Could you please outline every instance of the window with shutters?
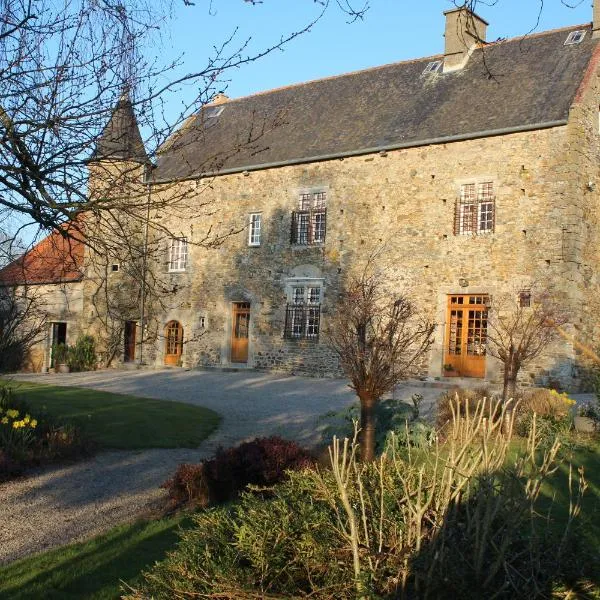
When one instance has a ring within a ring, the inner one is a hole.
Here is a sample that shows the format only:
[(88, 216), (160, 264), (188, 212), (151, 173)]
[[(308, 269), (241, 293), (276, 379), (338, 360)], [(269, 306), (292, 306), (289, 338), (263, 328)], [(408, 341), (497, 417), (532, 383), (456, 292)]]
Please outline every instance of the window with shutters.
[(326, 216), (327, 192), (321, 191), (302, 192), (299, 196), (298, 206), (298, 210), (292, 213), (291, 238), (291, 243), (298, 245), (314, 245), (324, 243), (326, 232)]
[(495, 201), (494, 184), (490, 180), (485, 182), (461, 184), (460, 194), (456, 204), (455, 211), (454, 235), (475, 235), (489, 233), (493, 232), (495, 227)]
[(308, 339), (317, 340), (319, 335), (320, 323), (321, 301), (321, 288), (318, 283), (310, 282), (292, 282), (289, 289), (289, 294), (285, 322), (284, 337), (288, 339), (299, 339), (303, 338)]

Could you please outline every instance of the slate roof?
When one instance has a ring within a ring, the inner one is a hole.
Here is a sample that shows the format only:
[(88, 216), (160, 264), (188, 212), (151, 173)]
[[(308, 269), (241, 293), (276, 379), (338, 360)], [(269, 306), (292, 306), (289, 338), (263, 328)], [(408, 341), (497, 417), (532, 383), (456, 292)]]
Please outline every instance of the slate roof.
[[(274, 90), (226, 102), (222, 114), (211, 118), (206, 111), (215, 110), (207, 107), (190, 120), (159, 150), (155, 180), (169, 180), (197, 176), (202, 173), (229, 172), (323, 159), (328, 157), (367, 153), (384, 148), (417, 146), (440, 141), (497, 134), (507, 129), (532, 129), (565, 123), (572, 103), (596, 45), (588, 24), (490, 44), (475, 50), (464, 69), (452, 72), (422, 75), (429, 61), (444, 59), (442, 55), (393, 64)], [(587, 32), (582, 44), (564, 46), (568, 31), (584, 28)]]
[(91, 160), (113, 159), (120, 160), (130, 160), (147, 163), (148, 159), (132, 104), (127, 93), (121, 96), (108, 122), (98, 140), (97, 145)]
[(22, 256), (0, 270), (0, 285), (44, 284), (73, 282), (83, 280), (83, 273), (84, 247), (83, 243), (64, 236), (59, 232), (53, 232), (36, 245)]

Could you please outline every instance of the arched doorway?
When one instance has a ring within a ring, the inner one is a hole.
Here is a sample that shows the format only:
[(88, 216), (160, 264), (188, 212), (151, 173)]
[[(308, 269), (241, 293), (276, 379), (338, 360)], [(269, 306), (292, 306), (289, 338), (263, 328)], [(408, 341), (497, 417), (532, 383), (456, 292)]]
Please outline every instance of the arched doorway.
[(168, 323), (165, 328), (165, 349), (164, 364), (167, 365), (175, 366), (179, 364), (181, 358), (183, 346), (183, 328), (178, 321), (173, 320)]

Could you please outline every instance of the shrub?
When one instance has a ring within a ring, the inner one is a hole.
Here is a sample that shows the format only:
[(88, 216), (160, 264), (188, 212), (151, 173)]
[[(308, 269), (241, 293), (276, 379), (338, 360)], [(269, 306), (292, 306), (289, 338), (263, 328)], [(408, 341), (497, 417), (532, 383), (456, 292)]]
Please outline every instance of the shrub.
[(54, 365), (67, 364), (68, 360), (69, 352), (69, 347), (63, 343), (59, 343), (52, 346), (52, 359)]
[(214, 458), (197, 464), (180, 464), (173, 478), (164, 483), (162, 487), (168, 490), (170, 501), (173, 506), (188, 504), (204, 507), (228, 501), (236, 497), (243, 488), (250, 484), (262, 486), (270, 486), (284, 479), (286, 471), (307, 468), (314, 465), (314, 459), (296, 443), (274, 436), (267, 438), (259, 438), (225, 450), (220, 449)]
[(68, 348), (68, 363), (71, 371), (84, 371), (95, 370), (97, 366), (97, 357), (95, 347), (95, 341), (93, 337), (89, 335), (84, 335), (79, 337), (74, 345)]
[[(379, 455), (389, 442), (391, 434), (395, 434), (395, 443), (402, 445), (412, 445), (418, 447), (429, 447), (436, 439), (436, 430), (427, 423), (420, 419), (420, 408), (423, 398), (420, 394), (413, 394), (410, 404), (402, 400), (394, 399), (385, 399), (377, 403), (375, 408), (376, 424), (376, 451)], [(324, 431), (324, 435), (328, 440), (335, 436), (339, 438), (352, 438), (354, 431), (354, 423), (360, 421), (360, 406), (358, 402), (337, 413), (331, 412), (324, 415), (321, 420), (327, 424)]]
[(505, 472), (510, 442), (501, 433), (505, 407), (496, 421), (484, 420), (484, 402), (472, 414), (460, 415), (457, 405), (446, 444), (435, 446), (431, 453), (395, 452), (393, 444), (377, 461), (366, 465), (357, 462), (357, 444), (335, 440), (331, 448), (331, 469), (290, 472), (287, 480), (266, 493), (252, 488), (235, 504), (197, 514), (194, 528), (182, 532), (178, 548), (146, 574), (142, 588), (127, 596), (130, 600), (143, 598), (170, 599), (175, 597), (248, 598), (301, 598), (330, 599), (359, 598), (427, 598), (496, 599), (536, 598), (564, 575), (571, 526), (579, 511), (585, 481), (581, 475), (575, 490), (565, 531), (553, 533), (544, 520), (532, 519), (542, 483), (557, 469), (558, 442), (540, 455), (535, 434), (530, 435), (528, 447)]
[[(441, 429), (451, 423), (453, 419), (452, 411), (453, 407), (457, 410), (461, 416), (471, 415), (475, 413), (479, 407), (485, 407), (485, 413), (483, 416), (488, 419), (496, 420), (500, 414), (501, 410), (501, 400), (489, 389), (484, 387), (472, 389), (467, 389), (456, 386), (440, 395), (437, 405), (436, 412), (436, 426)], [(489, 402), (483, 402), (486, 398)]]
[[(515, 432), (522, 437), (526, 437), (530, 434), (533, 423), (535, 422), (542, 445), (547, 446), (551, 444), (558, 435), (564, 445), (571, 443), (569, 433), (572, 427), (572, 411), (576, 402), (565, 393), (560, 393), (553, 389), (537, 389), (532, 391), (524, 393), (517, 404), (517, 414), (515, 422)], [(533, 414), (537, 416), (534, 422)]]

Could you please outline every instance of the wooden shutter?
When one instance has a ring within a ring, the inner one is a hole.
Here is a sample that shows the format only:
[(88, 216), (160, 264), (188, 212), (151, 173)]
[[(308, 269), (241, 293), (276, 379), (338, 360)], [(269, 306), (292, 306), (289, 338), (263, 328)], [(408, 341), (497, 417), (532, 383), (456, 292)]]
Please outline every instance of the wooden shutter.
[(291, 244), (296, 244), (298, 240), (298, 213), (296, 212), (292, 212), (291, 227)]
[(459, 235), (460, 231), (460, 212), (461, 202), (460, 198), (457, 198), (455, 202), (454, 223), (454, 235)]

